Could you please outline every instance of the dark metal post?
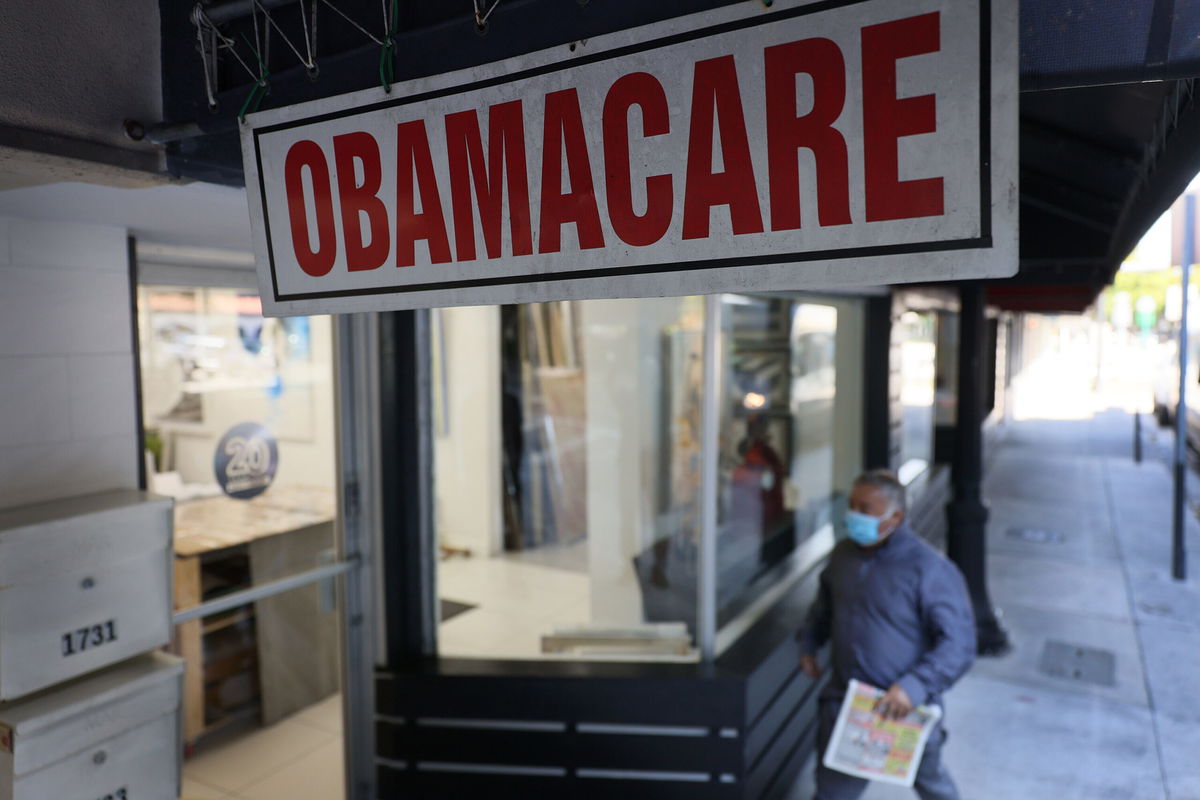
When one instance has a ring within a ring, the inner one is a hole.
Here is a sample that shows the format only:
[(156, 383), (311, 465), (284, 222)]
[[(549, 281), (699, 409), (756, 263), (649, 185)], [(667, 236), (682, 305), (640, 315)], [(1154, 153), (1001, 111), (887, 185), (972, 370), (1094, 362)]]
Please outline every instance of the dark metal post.
[(1143, 459), (1140, 414), (1135, 411), (1133, 415), (1134, 421), (1134, 432), (1133, 451), (1135, 463), (1141, 463)]
[(868, 297), (866, 303), (866, 318), (864, 344), (864, 442), (863, 459), (864, 467), (895, 469), (892, 456), (891, 396), (889, 386), (891, 368), (892, 306), (893, 300), (891, 294), (883, 296)]
[(959, 567), (965, 578), (975, 612), (979, 654), (996, 655), (1007, 651), (1010, 647), (1007, 634), (998, 619), (987, 589), (986, 570), (986, 525), (989, 513), (982, 496), (983, 458), (982, 421), (984, 416), (983, 371), (986, 325), (984, 287), (978, 282), (960, 284), (960, 320), (957, 429), (954, 440), (952, 471), (953, 500), (947, 507), (948, 532), (947, 545), (948, 555)]
[(432, 506), (430, 391), (428, 372), (428, 311), (398, 311), (379, 314), (379, 399), (380, 437), (379, 471), (382, 548), (379, 559), (384, 581), (384, 625), (387, 665), (392, 667), (433, 653), (435, 648), (436, 616), (433, 581), (436, 558), (431, 512)]
[(1181, 314), (1179, 340), (1179, 393), (1176, 414), (1176, 437), (1174, 463), (1172, 566), (1172, 576), (1181, 582), (1186, 579), (1185, 525), (1187, 449), (1187, 406), (1186, 399), (1189, 340), (1188, 326), (1189, 308), (1188, 296), (1190, 267), (1195, 258), (1195, 230), (1196, 196), (1188, 193), (1184, 198), (1184, 212), (1185, 216), (1183, 233)]

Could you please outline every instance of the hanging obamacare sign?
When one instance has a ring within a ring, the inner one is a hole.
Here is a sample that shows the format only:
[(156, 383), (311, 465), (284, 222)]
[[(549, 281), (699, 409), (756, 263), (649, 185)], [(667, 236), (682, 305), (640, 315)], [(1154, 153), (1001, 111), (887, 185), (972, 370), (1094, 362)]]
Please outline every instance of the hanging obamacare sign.
[(486, 65), (251, 115), (243, 129), (242, 146), (264, 311), (278, 315), (574, 299), (825, 288), (1012, 275), (1016, 270), (1017, 4), (982, 0), (777, 0), (772, 6), (746, 2)]

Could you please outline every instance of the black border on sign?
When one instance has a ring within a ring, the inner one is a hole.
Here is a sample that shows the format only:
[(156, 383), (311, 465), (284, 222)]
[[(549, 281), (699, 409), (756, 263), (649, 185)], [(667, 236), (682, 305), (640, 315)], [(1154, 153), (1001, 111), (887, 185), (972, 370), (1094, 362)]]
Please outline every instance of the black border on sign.
[(787, 253), (758, 256), (596, 268), (589, 270), (520, 274), (429, 283), (394, 285), (280, 295), (276, 273), (259, 139), (261, 135), (297, 127), (460, 94), (689, 41), (877, 0), (828, 0), (801, 7), (688, 31), (576, 58), (570, 58), (515, 73), (498, 75), (487, 79), (254, 129), (253, 137), (262, 212), (275, 302), (388, 294), (396, 294), (529, 283), (562, 282), (600, 278), (800, 262), (987, 248), (992, 247), (991, 214), (991, 0), (979, 0), (980, 20), (980, 134), (979, 138), (980, 180), (980, 236), (972, 238)]

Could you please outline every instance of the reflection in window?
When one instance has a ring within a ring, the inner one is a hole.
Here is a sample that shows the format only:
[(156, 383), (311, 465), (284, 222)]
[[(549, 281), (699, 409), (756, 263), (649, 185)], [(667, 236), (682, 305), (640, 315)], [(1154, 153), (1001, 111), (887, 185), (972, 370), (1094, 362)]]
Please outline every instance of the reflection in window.
[(933, 461), (933, 437), (935, 388), (935, 314), (907, 311), (901, 316), (895, 330), (900, 352), (900, 398), (902, 409), (902, 435), (897, 473), (902, 482), (907, 484), (926, 470)]
[[(944, 311), (937, 314), (935, 400), (934, 421), (937, 428), (951, 429), (955, 426), (957, 418), (958, 348), (958, 328), (959, 318), (957, 313)], [(939, 456), (938, 461), (950, 459)]]
[(723, 299), (725, 327), (721, 444), (718, 549), (718, 624), (722, 625), (743, 610), (784, 570), (793, 551), (830, 521), (834, 487), (837, 308), (782, 298), (727, 296)]

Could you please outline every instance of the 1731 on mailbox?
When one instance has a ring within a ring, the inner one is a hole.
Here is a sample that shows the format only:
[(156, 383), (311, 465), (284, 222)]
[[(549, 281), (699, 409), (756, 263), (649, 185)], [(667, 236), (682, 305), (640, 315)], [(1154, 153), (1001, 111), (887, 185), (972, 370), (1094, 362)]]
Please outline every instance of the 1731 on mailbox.
[(64, 657), (72, 655), (117, 640), (116, 621), (111, 619), (104, 622), (62, 634), (62, 653)]

